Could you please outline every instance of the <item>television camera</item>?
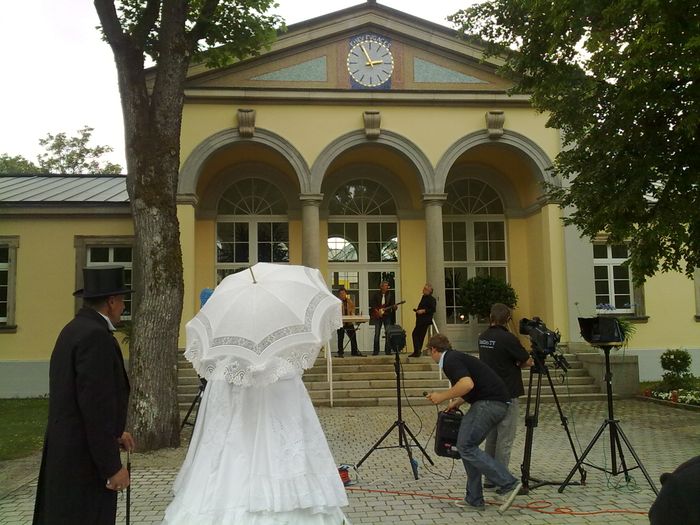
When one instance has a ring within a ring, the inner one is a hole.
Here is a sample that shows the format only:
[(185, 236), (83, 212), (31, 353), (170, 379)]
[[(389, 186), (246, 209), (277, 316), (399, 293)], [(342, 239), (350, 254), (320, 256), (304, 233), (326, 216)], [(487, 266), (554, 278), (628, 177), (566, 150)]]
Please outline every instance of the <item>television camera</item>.
[(551, 355), (555, 364), (555, 368), (559, 368), (565, 372), (571, 367), (565, 357), (562, 353), (557, 351), (557, 345), (560, 340), (560, 335), (558, 331), (555, 332), (547, 328), (546, 324), (538, 317), (534, 317), (531, 319), (524, 318), (520, 320), (519, 327), (519, 334), (528, 335), (530, 339), (535, 359), (539, 358), (543, 361), (545, 357)]

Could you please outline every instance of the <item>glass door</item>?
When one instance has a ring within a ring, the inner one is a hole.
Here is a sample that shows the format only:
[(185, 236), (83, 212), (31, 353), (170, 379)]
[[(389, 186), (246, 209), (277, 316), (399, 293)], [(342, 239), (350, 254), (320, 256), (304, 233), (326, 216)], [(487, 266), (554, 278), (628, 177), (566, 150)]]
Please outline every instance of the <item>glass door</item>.
[[(390, 290), (394, 292), (397, 301), (400, 300), (396, 287), (398, 280), (398, 273), (396, 269), (374, 269), (370, 270), (344, 269), (332, 269), (330, 275), (331, 289), (336, 296), (339, 288), (344, 287), (355, 305), (355, 314), (369, 316), (369, 302), (371, 297), (379, 288), (380, 283), (386, 280), (390, 286)], [(373, 349), (374, 327), (367, 322), (360, 324), (357, 333), (357, 338), (359, 350), (367, 355), (371, 354)], [(334, 338), (331, 342), (331, 348), (334, 353), (337, 349), (337, 343)], [(397, 322), (400, 318), (400, 312), (397, 312)], [(383, 340), (379, 348), (383, 350)]]

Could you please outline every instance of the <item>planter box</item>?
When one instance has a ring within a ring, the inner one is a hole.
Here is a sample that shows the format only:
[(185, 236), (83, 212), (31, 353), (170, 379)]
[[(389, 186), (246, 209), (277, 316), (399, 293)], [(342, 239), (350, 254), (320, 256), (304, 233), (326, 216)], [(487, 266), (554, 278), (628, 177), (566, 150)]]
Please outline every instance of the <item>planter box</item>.
[[(638, 356), (634, 355), (622, 355), (622, 351), (614, 350), (610, 354), (610, 362), (612, 377), (612, 386), (613, 394), (622, 397), (630, 397), (638, 395), (639, 391), (639, 371)], [(577, 354), (578, 358), (599, 387), (602, 394), (606, 392), (605, 373), (605, 357), (602, 351), (599, 353), (581, 353)]]

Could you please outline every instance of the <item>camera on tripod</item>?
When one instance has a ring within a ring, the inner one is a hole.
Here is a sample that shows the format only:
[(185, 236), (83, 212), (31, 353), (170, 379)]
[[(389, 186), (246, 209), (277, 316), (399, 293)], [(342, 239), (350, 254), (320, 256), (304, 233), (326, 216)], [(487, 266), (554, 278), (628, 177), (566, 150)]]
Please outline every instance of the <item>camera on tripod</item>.
[(560, 334), (547, 328), (546, 324), (538, 317), (534, 317), (531, 319), (524, 318), (520, 320), (519, 327), (519, 333), (530, 337), (532, 348), (536, 358), (543, 360), (546, 356), (551, 355), (555, 363), (555, 367), (566, 371), (570, 367), (568, 362), (562, 353), (557, 352), (557, 345), (560, 340)]

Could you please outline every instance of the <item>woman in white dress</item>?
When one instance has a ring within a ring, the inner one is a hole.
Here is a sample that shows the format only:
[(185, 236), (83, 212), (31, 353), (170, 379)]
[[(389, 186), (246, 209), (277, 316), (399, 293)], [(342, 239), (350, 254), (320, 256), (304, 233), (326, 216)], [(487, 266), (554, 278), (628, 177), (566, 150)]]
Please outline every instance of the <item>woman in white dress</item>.
[[(226, 277), (187, 327), (187, 358), (207, 381), (188, 452), (173, 487), (175, 497), (166, 510), (164, 525), (341, 525), (349, 523), (340, 508), (348, 504), (345, 489), (302, 378), (303, 371), (312, 365), (324, 341), (340, 326), (340, 302), (328, 291), (319, 270), (287, 265), (281, 269), (268, 264), (257, 264), (252, 284), (242, 282), (249, 276), (238, 274)], [(294, 279), (303, 282), (302, 288), (292, 288)]]
[(346, 492), (307, 391), (301, 379), (301, 370), (283, 363), (277, 363), (277, 368), (259, 372), (253, 386), (237, 386), (222, 378), (209, 380), (205, 390), (187, 456), (174, 484), (175, 497), (166, 511), (164, 523), (170, 525), (238, 524), (341, 525), (348, 522), (340, 508), (348, 504)]

